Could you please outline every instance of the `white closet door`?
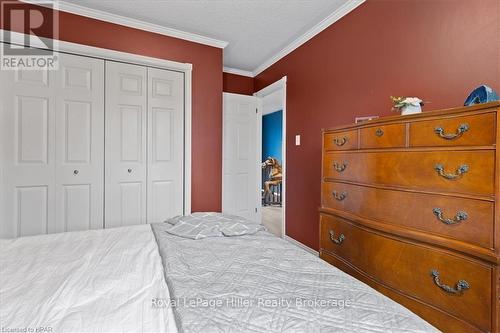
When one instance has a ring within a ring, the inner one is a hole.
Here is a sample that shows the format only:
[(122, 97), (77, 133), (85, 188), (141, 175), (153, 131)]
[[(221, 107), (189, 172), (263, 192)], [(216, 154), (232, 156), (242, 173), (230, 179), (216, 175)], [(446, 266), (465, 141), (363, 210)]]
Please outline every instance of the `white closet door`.
[(67, 54), (60, 54), (56, 83), (57, 94), (56, 101), (57, 105), (56, 120), (56, 222), (58, 231), (73, 231), (103, 228), (104, 178), (104, 60)]
[(56, 71), (3, 71), (0, 77), (1, 99), (0, 127), (1, 131), (1, 186), (0, 237), (15, 237), (102, 227), (103, 209), (104, 87), (104, 61), (59, 53), (60, 68)]
[(146, 161), (147, 123), (146, 119), (147, 107), (147, 72), (146, 67), (114, 62), (106, 60), (106, 81), (105, 92), (106, 96), (105, 137), (105, 227), (112, 227), (146, 223)]
[(0, 237), (7, 238), (49, 233), (56, 231), (54, 214), (55, 210), (55, 91), (55, 72), (45, 70), (27, 70), (25, 71), (2, 71), (0, 75), (0, 102), (1, 108), (0, 137), (2, 148), (2, 183), (1, 189), (3, 200), (3, 207), (0, 213)]
[(148, 190), (147, 201), (147, 217), (148, 223), (162, 222), (171, 217), (183, 214), (183, 193), (184, 185), (183, 176), (184, 140), (183, 136), (184, 130), (184, 74), (178, 72), (148, 68), (148, 173), (147, 186)]

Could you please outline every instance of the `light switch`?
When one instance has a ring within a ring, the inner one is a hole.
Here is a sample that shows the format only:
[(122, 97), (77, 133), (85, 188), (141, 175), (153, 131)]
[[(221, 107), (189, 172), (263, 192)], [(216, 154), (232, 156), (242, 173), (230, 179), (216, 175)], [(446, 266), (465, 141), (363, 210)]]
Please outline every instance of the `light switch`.
[(295, 138), (295, 144), (296, 146), (300, 146), (301, 142), (301, 137), (300, 135), (296, 135)]

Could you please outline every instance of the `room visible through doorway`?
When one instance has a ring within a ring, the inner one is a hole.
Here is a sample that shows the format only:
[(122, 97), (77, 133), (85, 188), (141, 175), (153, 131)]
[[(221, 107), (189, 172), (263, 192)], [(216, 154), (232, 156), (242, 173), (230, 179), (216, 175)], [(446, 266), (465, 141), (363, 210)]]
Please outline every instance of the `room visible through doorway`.
[(262, 198), (262, 224), (266, 227), (268, 231), (279, 237), (283, 237), (284, 233), (284, 174), (284, 111), (285, 107), (284, 88), (285, 86), (280, 80), (269, 87), (275, 86), (273, 90), (261, 96), (262, 106), (262, 154), (261, 158), (262, 166), (262, 186), (261, 190)]

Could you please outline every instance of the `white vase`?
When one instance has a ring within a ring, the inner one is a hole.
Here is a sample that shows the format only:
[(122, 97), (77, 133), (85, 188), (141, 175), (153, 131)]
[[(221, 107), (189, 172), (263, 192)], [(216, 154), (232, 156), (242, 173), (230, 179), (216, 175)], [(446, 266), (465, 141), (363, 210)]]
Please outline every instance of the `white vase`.
[(401, 108), (401, 115), (406, 115), (420, 113), (422, 112), (421, 106), (419, 104), (418, 106), (412, 105), (411, 104)]

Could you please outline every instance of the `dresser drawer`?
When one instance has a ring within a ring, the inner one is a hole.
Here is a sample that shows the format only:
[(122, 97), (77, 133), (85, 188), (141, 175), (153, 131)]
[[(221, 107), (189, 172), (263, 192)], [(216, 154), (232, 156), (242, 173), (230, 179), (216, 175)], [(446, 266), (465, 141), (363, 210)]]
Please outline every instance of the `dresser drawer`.
[(353, 130), (349, 131), (332, 133), (324, 133), (324, 150), (349, 150), (358, 148), (358, 134), (357, 130)]
[(455, 193), (463, 193), (490, 196), (494, 193), (494, 150), (482, 150), (480, 151), (445, 151), (423, 152), (410, 151), (404, 152), (347, 152), (325, 153), (323, 164), (323, 177), (327, 179), (350, 181), (366, 184), (386, 185), (419, 190), (436, 191)]
[(435, 146), (452, 146), (493, 145), (495, 142), (495, 129), (496, 119), (494, 113), (476, 115), (415, 122), (410, 124), (409, 141), (410, 146), (414, 147)]
[(390, 125), (387, 125), (363, 128), (360, 131), (360, 146), (362, 149), (377, 148), (394, 148), (405, 147), (406, 141), (406, 128), (405, 124), (394, 124)]
[(388, 224), (402, 226), (462, 241), (489, 249), (493, 248), (494, 220), (494, 202), (420, 193), (385, 189), (333, 182), (323, 182), (322, 187), (322, 207), (345, 211), (369, 219)]
[[(472, 260), (467, 260), (430, 247), (408, 243), (380, 235), (354, 225), (344, 220), (326, 215), (321, 215), (321, 248), (334, 254), (382, 284), (434, 306), (471, 323), (486, 332), (491, 331), (492, 295), (492, 268), (488, 266)], [(456, 291), (461, 280), (462, 291)], [(445, 290), (447, 286), (451, 289)]]

